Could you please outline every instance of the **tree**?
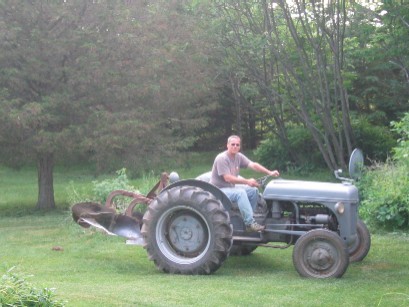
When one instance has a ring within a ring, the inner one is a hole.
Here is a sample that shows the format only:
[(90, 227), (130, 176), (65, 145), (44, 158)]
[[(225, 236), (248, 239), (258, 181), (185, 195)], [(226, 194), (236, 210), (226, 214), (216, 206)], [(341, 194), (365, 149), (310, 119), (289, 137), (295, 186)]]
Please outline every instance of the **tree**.
[(346, 56), (349, 63), (348, 74), (352, 76), (348, 85), (348, 90), (351, 96), (352, 108), (365, 115), (373, 124), (387, 126), (392, 121), (396, 120), (407, 110), (409, 90), (409, 44), (406, 38), (409, 34), (409, 5), (403, 2), (395, 1), (384, 1), (384, 3), (372, 4), (372, 8), (356, 4), (356, 9), (349, 28), (348, 42), (346, 46)]
[[(15, 163), (20, 163), (24, 159), (35, 159), (37, 162), (39, 190), (37, 208), (55, 208), (53, 188), (53, 169), (55, 154), (63, 149), (64, 140), (76, 123), (81, 122), (85, 117), (79, 116), (75, 107), (87, 107), (77, 103), (85, 91), (76, 91), (79, 87), (79, 83), (73, 78), (81, 67), (80, 61), (86, 50), (84, 46), (87, 37), (90, 33), (81, 29), (82, 24), (88, 12), (88, 5), (52, 4), (44, 2), (23, 3), (18, 1), (1, 1), (1, 57), (0, 62), (2, 75), (1, 84), (4, 89), (2, 97), (1, 121), (8, 126), (7, 135), (3, 134), (2, 150), (8, 152), (8, 157)], [(53, 14), (57, 8), (61, 10), (59, 14)]]
[(253, 99), (258, 102), (259, 114), (265, 111), (264, 120), (274, 119), (271, 128), (288, 152), (288, 156), (294, 156), (290, 149), (287, 131), (288, 125), (301, 124), (309, 131), (324, 160), (329, 168), (334, 169), (346, 166), (346, 157), (351, 153), (354, 141), (350, 122), (349, 101), (344, 84), (344, 41), (348, 15), (345, 1), (294, 1), (290, 4), (286, 1), (247, 1), (241, 2), (225, 0), (226, 1), (214, 1), (218, 14), (223, 47), (226, 51), (226, 58), (235, 76), (239, 76), (240, 83), (234, 83), (236, 90), (251, 86), (257, 89), (253, 94)]
[(153, 1), (149, 3), (134, 1), (115, 2), (109, 1), (25, 1), (1, 0), (0, 6), (0, 97), (2, 106), (0, 110), (0, 152), (3, 162), (16, 165), (32, 160), (37, 162), (39, 191), (37, 208), (55, 208), (53, 189), (53, 167), (56, 159), (63, 159), (74, 153), (92, 157), (101, 168), (119, 161), (124, 167), (128, 165), (149, 167), (170, 151), (188, 147), (195, 141), (195, 131), (207, 123), (206, 110), (212, 109), (209, 99), (208, 65), (201, 57), (200, 42), (194, 40), (195, 29), (189, 27), (193, 20), (185, 13), (183, 2)]

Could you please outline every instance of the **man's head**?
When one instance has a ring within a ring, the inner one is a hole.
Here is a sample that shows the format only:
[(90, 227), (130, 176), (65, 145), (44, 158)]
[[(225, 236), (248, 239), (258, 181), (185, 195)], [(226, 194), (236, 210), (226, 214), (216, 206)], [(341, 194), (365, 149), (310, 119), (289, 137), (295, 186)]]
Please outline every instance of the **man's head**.
[(227, 141), (227, 149), (228, 153), (233, 154), (239, 153), (241, 145), (241, 141), (240, 137), (236, 135), (233, 135), (229, 137)]

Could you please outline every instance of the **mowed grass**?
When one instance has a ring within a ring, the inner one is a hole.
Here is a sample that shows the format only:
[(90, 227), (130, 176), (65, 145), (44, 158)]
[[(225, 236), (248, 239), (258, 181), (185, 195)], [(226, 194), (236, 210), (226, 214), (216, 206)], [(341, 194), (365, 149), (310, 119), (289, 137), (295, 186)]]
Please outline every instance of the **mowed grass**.
[[(94, 178), (86, 169), (56, 170), (55, 179), (55, 191), (58, 210), (51, 212), (38, 212), (27, 209), (35, 206), (37, 195), (36, 169), (27, 169), (17, 172), (4, 168), (0, 168), (0, 261), (0, 276), (12, 267), (23, 275), (32, 275), (27, 281), (38, 288), (55, 288), (56, 298), (66, 301), (68, 306), (326, 306), (409, 306), (409, 236), (402, 234), (372, 234), (372, 249), (363, 262), (351, 264), (343, 277), (339, 279), (322, 280), (301, 278), (294, 269), (292, 262), (292, 247), (282, 250), (260, 247), (248, 257), (229, 257), (219, 270), (208, 276), (169, 275), (158, 271), (142, 247), (126, 245), (124, 239), (106, 235), (92, 229), (83, 229), (72, 221), (69, 207), (67, 186), (72, 185), (79, 189), (91, 189)], [(186, 173), (200, 173), (200, 168), (182, 171)], [(143, 183), (139, 180), (135, 180), (135, 186)]]
[(106, 235), (92, 230), (83, 229), (72, 222), (69, 213), (0, 218), (0, 256), (2, 273), (14, 266), (19, 271), (33, 276), (28, 281), (38, 287), (56, 288), (56, 297), (67, 301), (67, 306), (325, 306), (409, 306), (409, 269), (407, 256), (409, 252), (409, 237), (402, 235), (391, 234), (383, 235), (373, 235), (373, 246), (368, 256), (362, 263), (352, 263), (342, 279), (318, 280), (301, 278), (296, 272), (292, 263), (292, 248), (282, 250), (259, 248), (250, 256), (238, 257), (229, 257), (222, 267), (214, 274), (207, 276), (194, 276), (172, 275), (159, 272), (148, 258), (143, 248), (124, 244), (123, 239)]
[[(0, 214), (5, 215), (23, 215), (35, 208), (38, 196), (37, 169), (34, 167), (25, 167), (19, 170), (14, 170), (0, 165), (0, 190), (1, 194), (0, 201)], [(57, 167), (54, 173), (54, 192), (57, 209), (66, 209), (69, 207), (68, 196), (71, 185), (80, 190), (92, 190), (92, 181), (97, 179), (89, 169), (78, 167), (73, 168)]]

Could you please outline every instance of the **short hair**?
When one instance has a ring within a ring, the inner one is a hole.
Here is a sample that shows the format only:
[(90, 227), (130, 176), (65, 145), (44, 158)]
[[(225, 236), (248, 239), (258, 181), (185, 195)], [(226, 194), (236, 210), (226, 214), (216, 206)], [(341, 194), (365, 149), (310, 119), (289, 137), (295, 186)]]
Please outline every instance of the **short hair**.
[(228, 137), (227, 142), (228, 143), (230, 143), (232, 139), (237, 139), (241, 140), (240, 136), (236, 135), (232, 135)]

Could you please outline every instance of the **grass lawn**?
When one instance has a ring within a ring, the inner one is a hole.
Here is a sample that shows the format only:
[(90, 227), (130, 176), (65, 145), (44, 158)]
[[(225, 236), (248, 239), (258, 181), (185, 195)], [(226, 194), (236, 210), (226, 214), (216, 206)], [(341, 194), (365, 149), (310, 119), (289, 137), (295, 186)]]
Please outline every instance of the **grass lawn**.
[[(294, 269), (291, 258), (292, 249), (278, 250), (259, 248), (250, 256), (230, 257), (215, 274), (208, 276), (185, 276), (164, 274), (156, 270), (153, 262), (149, 261), (143, 248), (124, 244), (124, 239), (109, 236), (92, 230), (83, 229), (73, 223), (68, 212), (55, 214), (0, 218), (0, 243), (1, 275), (14, 265), (16, 271), (33, 276), (27, 280), (39, 288), (56, 288), (56, 298), (68, 301), (66, 306), (269, 306), (409, 306), (409, 261), (407, 257), (409, 253), (409, 237), (395, 234), (373, 235), (373, 246), (364, 262), (351, 264), (347, 272), (341, 279), (319, 280), (301, 278)], [(57, 246), (64, 250), (52, 250)]]
[(57, 171), (55, 177), (55, 191), (59, 211), (44, 213), (27, 210), (35, 205), (37, 194), (35, 169), (27, 169), (17, 172), (0, 167), (0, 273), (0, 277), (11, 268), (25, 276), (30, 275), (26, 280), (37, 288), (55, 288), (56, 298), (67, 302), (67, 306), (326, 306), (409, 306), (409, 236), (404, 234), (372, 234), (372, 248), (363, 262), (351, 264), (343, 277), (339, 279), (323, 280), (307, 279), (299, 277), (292, 263), (292, 248), (282, 250), (259, 248), (249, 256), (229, 258), (217, 272), (208, 276), (169, 275), (159, 272), (152, 262), (148, 260), (146, 252), (142, 247), (126, 245), (123, 238), (108, 236), (91, 229), (84, 229), (73, 222), (68, 207), (66, 186), (69, 181), (77, 188), (90, 189), (94, 178), (82, 170)]

